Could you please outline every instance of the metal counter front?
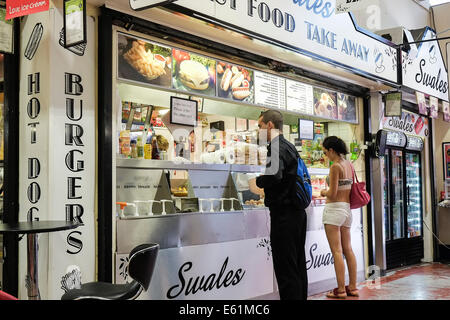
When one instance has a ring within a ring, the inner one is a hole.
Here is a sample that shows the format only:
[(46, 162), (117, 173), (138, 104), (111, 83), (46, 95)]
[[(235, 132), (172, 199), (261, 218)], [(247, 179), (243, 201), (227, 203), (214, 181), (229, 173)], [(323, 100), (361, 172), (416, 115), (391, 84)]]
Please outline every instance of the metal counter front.
[[(127, 273), (128, 254), (136, 245), (150, 242), (159, 243), (161, 248), (149, 290), (141, 295), (140, 299), (224, 299), (228, 300), (243, 299), (279, 299), (273, 268), (270, 243), (270, 215), (267, 207), (259, 209), (246, 209), (232, 212), (167, 214), (166, 216), (117, 218), (117, 249), (115, 265), (116, 283), (124, 283), (130, 280)], [(307, 208), (308, 222), (305, 249), (309, 282), (308, 295), (326, 291), (335, 286), (335, 277), (333, 261), (325, 233), (321, 222), (323, 206)], [(363, 238), (361, 220), (361, 210), (353, 210), (352, 243), (358, 263), (358, 281), (364, 281)]]

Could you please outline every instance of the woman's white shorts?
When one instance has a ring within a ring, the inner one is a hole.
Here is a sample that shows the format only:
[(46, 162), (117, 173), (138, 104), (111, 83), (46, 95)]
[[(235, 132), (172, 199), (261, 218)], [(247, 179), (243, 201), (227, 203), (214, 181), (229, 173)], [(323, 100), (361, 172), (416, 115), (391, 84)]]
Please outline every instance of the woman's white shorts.
[(328, 224), (338, 226), (342, 226), (350, 228), (352, 223), (352, 213), (350, 208), (350, 204), (346, 202), (335, 202), (333, 203), (327, 203), (323, 211), (323, 216), (322, 220), (323, 224)]

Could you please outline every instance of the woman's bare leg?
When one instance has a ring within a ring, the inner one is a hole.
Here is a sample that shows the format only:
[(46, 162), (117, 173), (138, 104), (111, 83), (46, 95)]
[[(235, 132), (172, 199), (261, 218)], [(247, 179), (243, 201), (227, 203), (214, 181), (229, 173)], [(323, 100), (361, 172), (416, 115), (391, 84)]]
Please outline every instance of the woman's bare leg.
[(334, 266), (336, 274), (338, 289), (339, 292), (345, 292), (345, 265), (343, 257), (343, 252), (341, 244), (341, 240), (340, 227), (332, 225), (325, 224), (325, 230), (330, 247), (334, 260)]
[(350, 228), (346, 227), (341, 227), (340, 229), (342, 249), (346, 259), (347, 263), (348, 270), (349, 276), (349, 290), (356, 290), (357, 273), (357, 263), (356, 258), (352, 249), (351, 242), (351, 237)]

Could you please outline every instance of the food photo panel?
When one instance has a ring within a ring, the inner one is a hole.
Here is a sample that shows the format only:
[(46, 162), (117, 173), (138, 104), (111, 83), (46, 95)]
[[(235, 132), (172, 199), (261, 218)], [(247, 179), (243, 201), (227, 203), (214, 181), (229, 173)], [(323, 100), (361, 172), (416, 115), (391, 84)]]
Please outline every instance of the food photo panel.
[(146, 40), (118, 33), (118, 77), (124, 79), (165, 87), (170, 88), (172, 75), (171, 69), (172, 67), (172, 59), (171, 55), (172, 49)]
[(336, 93), (324, 89), (314, 88), (313, 94), (314, 98), (314, 114), (321, 117), (333, 119), (338, 119), (337, 100)]
[(178, 49), (173, 49), (172, 51), (173, 63), (172, 68), (173, 84), (173, 88), (176, 89), (204, 95), (215, 96), (216, 84), (216, 61), (210, 58)]
[(241, 101), (253, 104), (254, 102), (254, 86), (253, 71), (249, 69), (236, 65), (230, 64), (227, 62), (219, 61), (217, 64), (217, 92), (219, 97), (230, 99), (237, 101)]
[(339, 120), (350, 121), (354, 122), (357, 120), (356, 115), (356, 98), (352, 96), (347, 95), (340, 93), (337, 94), (338, 100), (337, 98), (338, 104), (337, 102), (338, 108), (338, 118)]

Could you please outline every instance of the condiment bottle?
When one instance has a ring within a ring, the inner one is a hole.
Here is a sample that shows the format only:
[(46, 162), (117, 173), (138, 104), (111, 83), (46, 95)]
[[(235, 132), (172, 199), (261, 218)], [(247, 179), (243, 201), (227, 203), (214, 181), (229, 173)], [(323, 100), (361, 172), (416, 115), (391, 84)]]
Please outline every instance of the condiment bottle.
[(130, 144), (131, 146), (131, 158), (136, 158), (138, 157), (137, 146), (137, 141), (134, 139), (132, 139)]
[(141, 135), (140, 134), (137, 138), (137, 158), (139, 159), (143, 159), (144, 157), (144, 144), (145, 130), (144, 130)]
[(147, 159), (152, 159), (152, 151), (151, 136), (147, 134), (149, 133), (146, 130), (145, 133), (146, 143), (144, 146), (144, 158)]

